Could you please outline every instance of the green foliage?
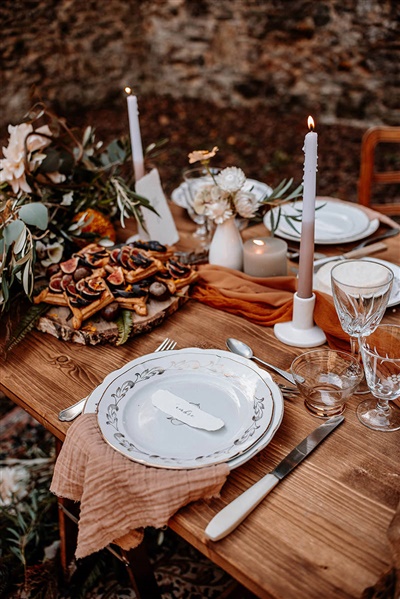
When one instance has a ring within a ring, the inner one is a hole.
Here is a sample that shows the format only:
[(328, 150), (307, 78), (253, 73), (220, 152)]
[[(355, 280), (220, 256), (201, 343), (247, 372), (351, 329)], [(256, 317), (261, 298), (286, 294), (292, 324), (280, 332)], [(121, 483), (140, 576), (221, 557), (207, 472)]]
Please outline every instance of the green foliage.
[(119, 336), (117, 341), (115, 345), (122, 345), (128, 340), (133, 327), (133, 320), (132, 311), (128, 310), (122, 310), (121, 313), (116, 322), (118, 329)]
[[(276, 211), (271, 211), (270, 218), (271, 232), (273, 236), (278, 227), (282, 214), (281, 206), (286, 203), (293, 201), (297, 198), (302, 195), (303, 189), (302, 183), (299, 185), (286, 196), (284, 195), (291, 189), (293, 182), (293, 178), (287, 180), (285, 179), (280, 182), (276, 188), (274, 188), (270, 194), (265, 196), (261, 202), (262, 208), (261, 212), (265, 212), (266, 207), (267, 208), (279, 207)], [(285, 219), (292, 228), (296, 230), (292, 223), (292, 220), (299, 220), (299, 216), (284, 215)], [(301, 210), (300, 212), (300, 221), (301, 219)]]
[(49, 305), (42, 303), (40, 304), (32, 304), (24, 314), (22, 318), (13, 332), (11, 337), (8, 341), (6, 345), (6, 351), (10, 351), (14, 347), (31, 331), (40, 317), (49, 310)]
[[(93, 127), (88, 127), (81, 133), (70, 129), (64, 121), (51, 113), (41, 105), (36, 105), (22, 123), (13, 129), (12, 160), (3, 162), (2, 168), (8, 170), (5, 174), (5, 182), (0, 186), (0, 311), (8, 309), (15, 287), (22, 288), (24, 293), (30, 298), (33, 289), (37, 256), (35, 250), (36, 242), (51, 233), (57, 236), (57, 244), (73, 243), (79, 231), (73, 221), (76, 214), (93, 207), (112, 219), (119, 219), (123, 227), (127, 218), (133, 217), (144, 226), (142, 210), (156, 211), (147, 199), (135, 193), (132, 187), (132, 169), (130, 144), (127, 138), (113, 140), (105, 149), (102, 143), (97, 141)], [(148, 148), (148, 154), (153, 156), (162, 150), (167, 140), (162, 140)], [(16, 166), (17, 157), (24, 152), (24, 160)]]

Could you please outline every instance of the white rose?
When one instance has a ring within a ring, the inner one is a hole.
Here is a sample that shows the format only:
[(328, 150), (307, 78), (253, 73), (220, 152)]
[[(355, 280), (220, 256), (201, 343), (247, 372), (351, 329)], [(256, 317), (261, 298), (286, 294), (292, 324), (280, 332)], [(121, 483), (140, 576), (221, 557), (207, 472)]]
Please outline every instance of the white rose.
[(246, 177), (244, 173), (241, 168), (235, 167), (227, 167), (220, 172), (216, 177), (216, 181), (219, 187), (223, 190), (227, 192), (234, 193), (238, 191), (242, 188), (246, 181)]
[(244, 218), (250, 218), (254, 217), (256, 213), (259, 206), (258, 200), (253, 192), (240, 190), (234, 198), (234, 203), (238, 214)]

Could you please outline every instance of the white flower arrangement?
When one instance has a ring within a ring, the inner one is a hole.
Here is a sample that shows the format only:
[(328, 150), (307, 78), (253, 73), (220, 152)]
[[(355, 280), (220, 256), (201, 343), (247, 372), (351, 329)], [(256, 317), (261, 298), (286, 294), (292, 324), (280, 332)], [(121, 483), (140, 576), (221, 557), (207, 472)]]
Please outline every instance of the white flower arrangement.
[[(287, 202), (299, 196), (302, 190), (302, 185), (298, 186), (287, 198), (282, 197), (292, 184), (292, 178), (288, 183), (285, 179), (267, 196), (259, 198), (249, 189), (245, 189), (247, 179), (243, 170), (235, 166), (222, 169), (218, 174), (214, 174), (213, 170), (209, 169), (209, 161), (218, 153), (218, 147), (214, 147), (211, 151), (205, 150), (197, 150), (189, 154), (189, 163), (200, 162), (213, 180), (213, 183), (202, 186), (197, 192), (194, 198), (193, 205), (195, 212), (206, 217), (217, 225), (222, 223), (231, 218), (236, 216), (246, 219), (252, 219), (258, 216), (262, 216), (263, 212), (281, 202)], [(277, 228), (279, 222), (276, 222), (272, 232)]]

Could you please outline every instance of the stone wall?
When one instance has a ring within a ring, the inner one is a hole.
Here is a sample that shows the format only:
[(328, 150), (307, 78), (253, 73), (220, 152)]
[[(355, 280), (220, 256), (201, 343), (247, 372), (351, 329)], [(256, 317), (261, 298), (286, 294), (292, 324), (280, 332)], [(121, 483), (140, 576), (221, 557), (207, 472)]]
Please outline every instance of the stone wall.
[(48, 0), (2, 0), (0, 11), (2, 26), (2, 91), (0, 101), (0, 126), (19, 120), (38, 96), (59, 113), (70, 113), (81, 108), (122, 107), (123, 89), (127, 84), (140, 94), (167, 94), (177, 97), (201, 98), (223, 106), (260, 106), (271, 111), (314, 115), (328, 123), (348, 121), (365, 125), (381, 123), (400, 126), (400, 1), (391, 0)]

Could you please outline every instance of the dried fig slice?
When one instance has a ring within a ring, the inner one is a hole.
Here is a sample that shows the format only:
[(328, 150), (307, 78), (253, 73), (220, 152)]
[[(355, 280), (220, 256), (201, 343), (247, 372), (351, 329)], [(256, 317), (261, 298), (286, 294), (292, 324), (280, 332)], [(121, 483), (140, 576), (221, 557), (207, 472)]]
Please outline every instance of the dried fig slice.
[(68, 274), (73, 274), (77, 268), (80, 260), (80, 257), (75, 255), (68, 260), (64, 262), (60, 263), (60, 267), (63, 273)]
[(78, 296), (90, 302), (94, 300), (99, 298), (102, 294), (103, 288), (98, 289), (94, 289), (89, 287), (87, 279), (82, 279), (76, 283), (76, 288)]
[(63, 291), (62, 287), (61, 286), (61, 282), (62, 278), (60, 277), (52, 277), (52, 278), (49, 283), (49, 290), (53, 292), (54, 293), (62, 293)]
[(107, 282), (114, 287), (118, 287), (122, 286), (125, 282), (123, 271), (121, 267), (117, 267), (107, 278)]
[(73, 297), (77, 296), (77, 292), (75, 283), (72, 280), (66, 287), (65, 291), (68, 296), (73, 298)]

